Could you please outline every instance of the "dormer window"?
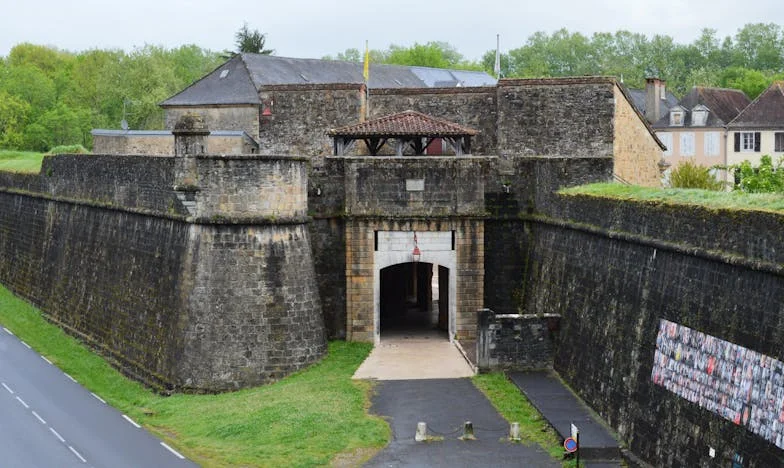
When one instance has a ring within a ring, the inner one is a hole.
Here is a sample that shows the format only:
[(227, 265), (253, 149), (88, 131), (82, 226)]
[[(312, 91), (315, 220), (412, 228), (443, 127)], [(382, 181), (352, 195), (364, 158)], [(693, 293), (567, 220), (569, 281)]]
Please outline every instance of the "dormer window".
[(706, 126), (707, 118), (709, 110), (706, 106), (702, 105), (696, 105), (692, 110), (692, 126)]
[(670, 126), (684, 126), (684, 121), (685, 109), (680, 106), (674, 106), (670, 111)]

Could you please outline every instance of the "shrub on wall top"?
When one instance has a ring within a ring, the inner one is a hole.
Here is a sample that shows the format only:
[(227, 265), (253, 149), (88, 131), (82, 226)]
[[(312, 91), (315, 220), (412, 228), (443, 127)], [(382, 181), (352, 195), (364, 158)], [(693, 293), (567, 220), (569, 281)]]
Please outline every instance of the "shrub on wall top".
[(670, 174), (670, 185), (674, 188), (691, 188), (717, 191), (723, 189), (723, 184), (714, 177), (710, 172), (710, 168), (704, 167), (691, 162), (691, 161), (681, 162)]

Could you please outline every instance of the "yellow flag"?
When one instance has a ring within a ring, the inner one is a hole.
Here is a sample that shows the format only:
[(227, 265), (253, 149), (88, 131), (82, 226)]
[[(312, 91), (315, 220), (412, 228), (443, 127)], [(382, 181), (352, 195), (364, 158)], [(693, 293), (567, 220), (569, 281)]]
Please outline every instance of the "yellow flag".
[(366, 83), (367, 84), (369, 80), (369, 55), (368, 42), (366, 39), (366, 47), (364, 59), (363, 75)]

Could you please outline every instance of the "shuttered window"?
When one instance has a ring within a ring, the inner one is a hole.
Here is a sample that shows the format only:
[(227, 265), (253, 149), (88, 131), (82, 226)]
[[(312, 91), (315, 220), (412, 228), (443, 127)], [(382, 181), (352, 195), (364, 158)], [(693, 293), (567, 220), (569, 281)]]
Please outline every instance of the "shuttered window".
[(694, 156), (695, 151), (694, 134), (693, 132), (683, 132), (680, 136), (680, 156)]
[(660, 140), (667, 148), (663, 153), (664, 156), (668, 156), (672, 155), (672, 143), (673, 141), (672, 134), (667, 132), (657, 133), (657, 136)]
[(760, 152), (760, 132), (736, 132), (734, 135), (734, 148), (735, 152)]
[(705, 132), (704, 135), (704, 152), (705, 156), (720, 156), (720, 132)]

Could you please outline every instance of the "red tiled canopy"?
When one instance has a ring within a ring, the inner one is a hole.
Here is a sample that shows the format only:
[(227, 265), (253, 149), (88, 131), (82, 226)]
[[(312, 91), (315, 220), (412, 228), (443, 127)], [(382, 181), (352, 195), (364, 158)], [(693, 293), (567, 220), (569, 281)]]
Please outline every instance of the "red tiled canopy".
[(446, 120), (435, 118), (412, 110), (408, 110), (403, 112), (390, 115), (347, 126), (329, 130), (327, 134), (334, 137), (348, 137), (358, 139), (376, 137), (385, 138), (408, 137), (452, 137), (473, 136), (479, 133), (479, 131), (450, 122)]

